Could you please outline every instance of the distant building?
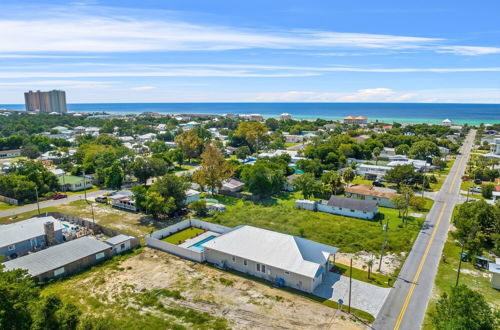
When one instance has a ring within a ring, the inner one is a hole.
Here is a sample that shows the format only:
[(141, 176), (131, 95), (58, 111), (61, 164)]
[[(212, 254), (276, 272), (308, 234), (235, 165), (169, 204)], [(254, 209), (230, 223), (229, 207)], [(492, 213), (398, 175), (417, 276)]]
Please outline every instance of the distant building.
[(367, 122), (368, 118), (363, 116), (356, 116), (358, 117), (352, 116), (346, 116), (348, 117), (344, 117), (343, 122), (346, 124), (357, 124), (362, 125), (367, 124)]
[(90, 178), (86, 177), (86, 178), (78, 176), (68, 175), (60, 175), (62, 176), (58, 176), (58, 180), (61, 187), (63, 191), (79, 191), (92, 188), (93, 180)]
[(452, 125), (452, 121), (448, 119), (446, 119), (442, 121), (442, 125), (446, 126), (450, 126)]
[(291, 114), (287, 113), (282, 113), (279, 118), (281, 120), (291, 120), (292, 118)]
[(66, 96), (64, 91), (58, 90), (54, 90), (46, 92), (38, 91), (34, 92), (30, 90), (30, 91), (24, 93), (26, 111), (39, 111), (45, 113), (66, 113), (67, 111)]
[(21, 156), (21, 150), (19, 149), (15, 149), (17, 150), (6, 150), (0, 151), (0, 159), (3, 158), (10, 158), (17, 157)]
[(500, 138), (495, 138), (494, 142), (495, 148), (495, 153), (496, 155), (500, 155)]
[(385, 207), (396, 208), (391, 199), (399, 195), (393, 192), (376, 190), (374, 187), (366, 184), (358, 184), (345, 188), (345, 193), (346, 197), (351, 198), (370, 201), (374, 201), (380, 206)]
[(373, 201), (350, 198), (335, 196), (331, 196), (328, 201), (324, 200), (319, 202), (307, 200), (295, 200), (295, 206), (306, 210), (323, 212), (333, 214), (369, 220), (373, 219), (378, 213), (378, 206), (377, 202)]

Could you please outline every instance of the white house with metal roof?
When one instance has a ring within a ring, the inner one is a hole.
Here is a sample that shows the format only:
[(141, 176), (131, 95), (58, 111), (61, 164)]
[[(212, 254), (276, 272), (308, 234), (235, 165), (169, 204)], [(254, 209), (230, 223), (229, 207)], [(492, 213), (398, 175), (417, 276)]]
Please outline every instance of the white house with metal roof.
[(58, 244), (63, 242), (63, 224), (51, 216), (46, 217), (37, 217), (14, 223), (0, 226), (0, 256), (4, 256), (6, 260), (16, 258), (24, 255), (30, 252), (36, 251), (50, 245)]
[(323, 280), (330, 267), (330, 257), (337, 252), (338, 248), (315, 242), (299, 237), (250, 226), (240, 226), (203, 244), (206, 261), (221, 267), (231, 269), (307, 292), (312, 292)]

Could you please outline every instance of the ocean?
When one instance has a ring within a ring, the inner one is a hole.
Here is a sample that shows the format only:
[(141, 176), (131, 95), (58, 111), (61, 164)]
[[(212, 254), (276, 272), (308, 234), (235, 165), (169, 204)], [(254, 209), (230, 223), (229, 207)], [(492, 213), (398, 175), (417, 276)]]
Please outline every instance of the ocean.
[[(314, 119), (319, 118), (335, 120), (340, 119), (348, 115), (365, 116), (371, 121), (414, 123), (438, 123), (447, 118), (458, 124), (500, 123), (500, 104), (458, 104), (418, 103), (87, 103), (83, 104), (68, 104), (69, 111), (82, 112), (104, 111), (114, 114), (135, 114), (145, 112), (151, 112), (180, 114), (185, 113), (218, 114), (232, 113), (239, 114), (260, 114), (266, 117), (276, 117), (283, 113), (290, 113), (294, 118), (307, 119)], [(0, 105), (0, 109), (24, 110), (24, 105), (20, 104)]]

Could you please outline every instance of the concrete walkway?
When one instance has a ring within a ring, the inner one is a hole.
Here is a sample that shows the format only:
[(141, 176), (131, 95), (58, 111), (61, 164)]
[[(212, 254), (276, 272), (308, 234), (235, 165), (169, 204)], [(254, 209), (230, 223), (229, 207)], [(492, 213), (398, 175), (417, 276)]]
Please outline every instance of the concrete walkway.
[[(390, 288), (385, 288), (373, 285), (368, 283), (353, 279), (352, 282), (351, 307), (368, 312), (376, 318), (390, 291)], [(333, 272), (328, 272), (327, 276), (314, 292), (315, 295), (337, 302), (342, 299), (344, 306), (348, 306), (349, 298), (349, 278)]]

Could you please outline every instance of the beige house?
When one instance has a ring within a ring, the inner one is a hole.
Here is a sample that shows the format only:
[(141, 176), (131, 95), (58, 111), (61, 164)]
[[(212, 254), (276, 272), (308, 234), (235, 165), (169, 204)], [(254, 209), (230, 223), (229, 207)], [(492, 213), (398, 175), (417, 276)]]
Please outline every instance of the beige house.
[(345, 196), (351, 198), (373, 201), (377, 202), (378, 205), (384, 207), (395, 208), (395, 206), (391, 200), (391, 199), (399, 195), (396, 193), (385, 191), (376, 190), (374, 187), (366, 184), (358, 184), (345, 188)]

